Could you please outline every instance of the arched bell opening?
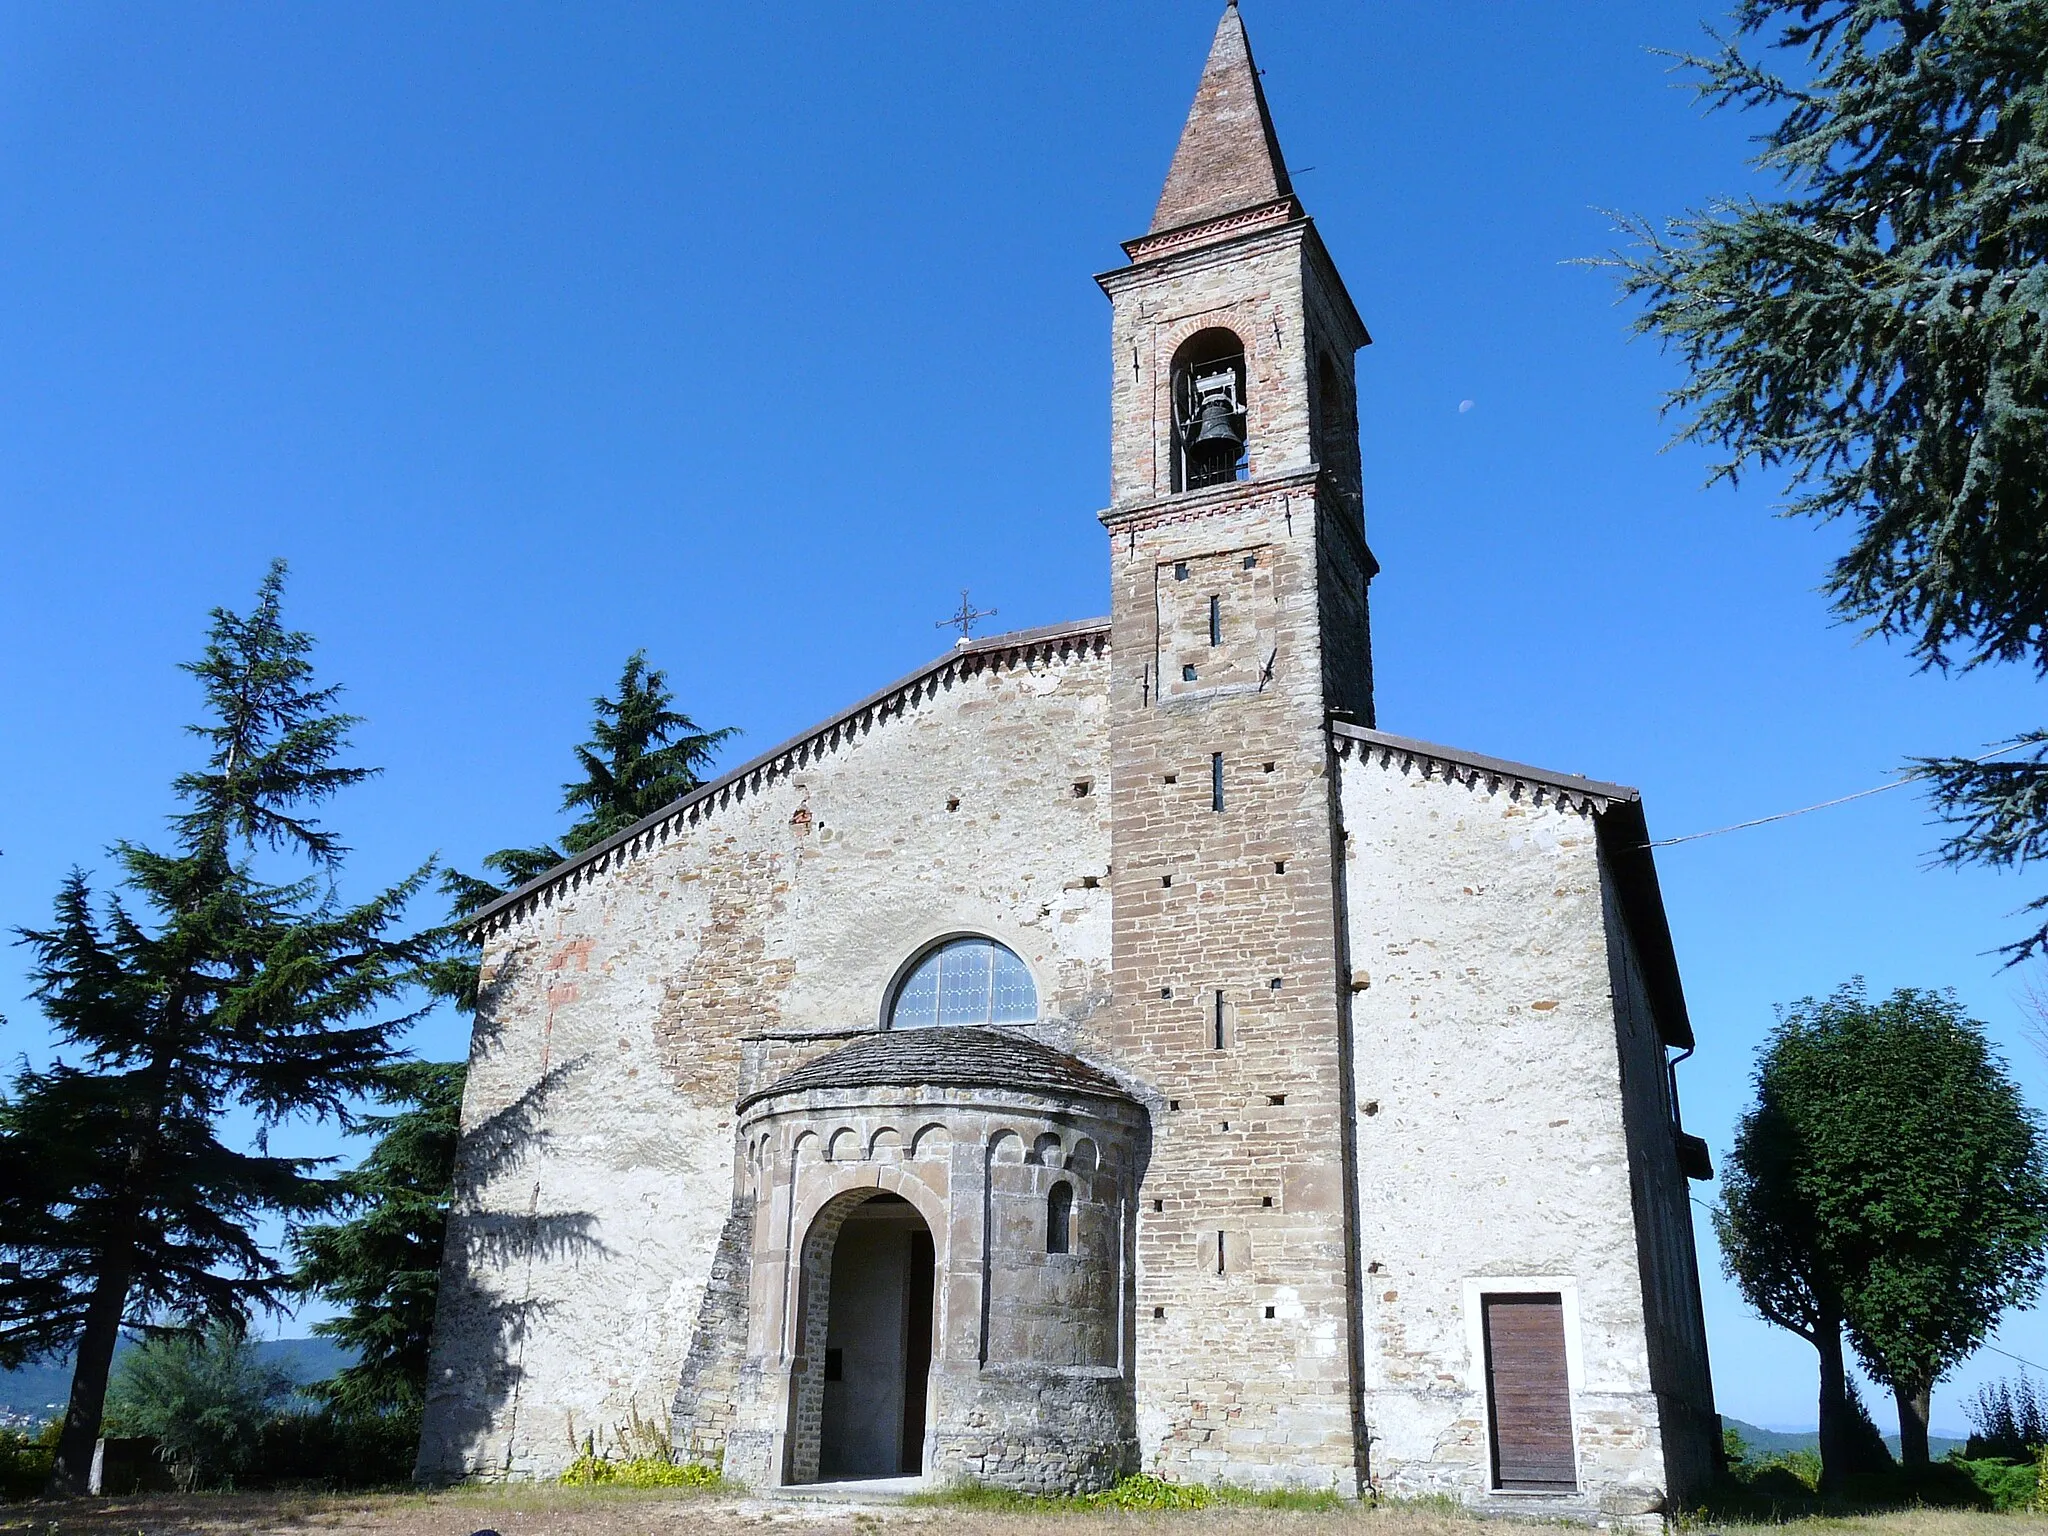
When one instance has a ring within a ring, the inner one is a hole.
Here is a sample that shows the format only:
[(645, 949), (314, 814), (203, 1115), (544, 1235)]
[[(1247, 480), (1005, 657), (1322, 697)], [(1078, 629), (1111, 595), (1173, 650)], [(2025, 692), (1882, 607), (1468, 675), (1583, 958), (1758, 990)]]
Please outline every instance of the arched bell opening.
[(1236, 333), (1216, 326), (1193, 334), (1175, 353), (1172, 375), (1174, 490), (1183, 491), (1244, 479), (1247, 472), (1247, 381), (1244, 345)]
[(1342, 499), (1354, 509), (1362, 511), (1362, 486), (1358, 416), (1350, 378), (1331, 355), (1324, 353), (1318, 362), (1316, 401), (1316, 457)]
[(798, 1483), (916, 1475), (923, 1471), (934, 1326), (935, 1249), (932, 1232), (915, 1206), (896, 1194), (858, 1190), (829, 1203), (813, 1220), (803, 1248), (792, 1386), (787, 1482)]

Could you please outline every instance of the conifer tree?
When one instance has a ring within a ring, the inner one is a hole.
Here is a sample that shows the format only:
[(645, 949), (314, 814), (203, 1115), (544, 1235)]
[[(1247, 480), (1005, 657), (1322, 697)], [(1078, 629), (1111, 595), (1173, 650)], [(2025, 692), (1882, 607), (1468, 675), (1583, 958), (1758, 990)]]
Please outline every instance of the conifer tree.
[(299, 1264), (292, 1281), (303, 1293), (318, 1294), (347, 1310), (315, 1325), (314, 1331), (354, 1350), (358, 1361), (315, 1389), (337, 1413), (348, 1416), (419, 1412), (423, 1406), (466, 1070), (460, 1063), (398, 1062), (385, 1070), (378, 1097), (399, 1112), (365, 1117), (362, 1129), (379, 1137), (365, 1160), (338, 1180), (346, 1221), (295, 1228), (290, 1241)]
[[(34, 956), (35, 992), (65, 1054), (46, 1070), (22, 1069), (0, 1111), (0, 1361), (71, 1350), (76, 1364), (50, 1486), (59, 1493), (84, 1489), (116, 1344), (124, 1327), (166, 1321), (240, 1323), (253, 1308), (277, 1305), (289, 1292), (288, 1277), (254, 1232), (264, 1215), (306, 1216), (322, 1210), (336, 1193), (319, 1160), (271, 1155), (264, 1133), (245, 1151), (225, 1134), (228, 1116), (246, 1112), (262, 1129), (304, 1117), (350, 1124), (353, 1103), (382, 1084), (400, 1019), (381, 1013), (417, 975), (429, 943), (399, 932), (405, 903), (429, 880), (431, 865), (361, 902), (344, 902), (333, 887), (346, 849), (312, 814), (321, 803), (375, 771), (343, 761), (355, 718), (335, 709), (338, 688), (315, 685), (311, 637), (283, 626), (284, 566), (276, 563), (247, 616), (216, 609), (203, 657), (187, 666), (206, 693), (205, 764), (179, 777), (169, 847), (117, 844), (118, 891), (100, 901), (82, 872), (65, 880), (50, 927), (22, 932)], [(258, 862), (295, 863), (308, 872), (268, 878)]]
[[(1732, 37), (1715, 56), (1691, 59), (1703, 101), (1773, 114), (1757, 163), (1785, 184), (1778, 200), (1725, 202), (1659, 229), (1638, 222), (1639, 249), (1617, 258), (1626, 291), (1646, 301), (1635, 327), (1677, 351), (1687, 374), (1667, 404), (1687, 419), (1680, 437), (1726, 450), (1717, 479), (1760, 469), (1782, 472), (1792, 485), (1791, 514), (1851, 524), (1854, 536), (1827, 581), (1841, 618), (1907, 642), (1920, 665), (1949, 669), (2017, 661), (2048, 677), (2048, 227), (2048, 0), (1742, 0)], [(1953, 833), (1941, 851), (1949, 859), (2017, 868), (2048, 856), (2048, 730), (2018, 735), (2019, 757), (1988, 763), (1950, 756), (1918, 762)], [(2048, 896), (2031, 904), (2041, 923), (2005, 950), (2013, 962), (2048, 949)], [(1761, 40), (1788, 57), (1782, 70), (1744, 48)]]
[(564, 785), (560, 810), (579, 813), (558, 847), (551, 844), (501, 849), (486, 856), (482, 863), (494, 880), (450, 870), (441, 881), (452, 908), (450, 949), (436, 969), (436, 989), (466, 1010), (474, 1007), (478, 952), (460, 936), (463, 922), (507, 892), (546, 872), (565, 857), (582, 852), (698, 788), (719, 746), (738, 732), (730, 727), (706, 731), (674, 706), (666, 672), (648, 667), (644, 649), (626, 658), (616, 695), (593, 698), (592, 740), (573, 748), (583, 776)]

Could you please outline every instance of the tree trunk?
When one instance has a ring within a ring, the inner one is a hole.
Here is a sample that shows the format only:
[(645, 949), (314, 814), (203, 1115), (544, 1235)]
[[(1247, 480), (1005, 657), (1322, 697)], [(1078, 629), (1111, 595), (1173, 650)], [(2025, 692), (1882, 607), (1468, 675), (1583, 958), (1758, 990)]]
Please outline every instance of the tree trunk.
[(1829, 1319), (1818, 1328), (1814, 1341), (1819, 1357), (1818, 1440), (1822, 1466), (1818, 1489), (1823, 1493), (1839, 1492), (1854, 1455), (1850, 1440), (1852, 1430), (1847, 1397), (1847, 1377), (1840, 1322)]
[(1929, 1464), (1928, 1423), (1931, 1407), (1931, 1385), (1909, 1385), (1902, 1382), (1894, 1384), (1894, 1395), (1898, 1413), (1901, 1463), (1906, 1468), (1924, 1468)]
[(129, 1273), (125, 1263), (118, 1273), (103, 1275), (94, 1288), (79, 1341), (67, 1409), (46, 1491), (53, 1497), (87, 1493), (94, 1450), (101, 1431), (109, 1374), (122, 1323), (129, 1287)]

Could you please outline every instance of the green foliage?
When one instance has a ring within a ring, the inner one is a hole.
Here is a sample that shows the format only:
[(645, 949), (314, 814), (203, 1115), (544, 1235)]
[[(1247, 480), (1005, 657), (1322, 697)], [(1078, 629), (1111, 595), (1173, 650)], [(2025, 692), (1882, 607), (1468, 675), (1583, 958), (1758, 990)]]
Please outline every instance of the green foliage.
[[(1638, 250), (1617, 259), (1625, 290), (1646, 302), (1635, 327), (1677, 350), (1688, 373), (1667, 404), (1688, 418), (1681, 436), (1726, 450), (1717, 476), (1757, 467), (1784, 471), (1793, 485), (1792, 514), (1853, 522), (1856, 535), (1828, 578), (1838, 614), (1906, 641), (1924, 666), (2025, 662), (2048, 674), (2048, 360), (2048, 7), (2040, 0), (1741, 0), (1734, 35), (1715, 56), (1689, 59), (1705, 102), (1771, 113), (1757, 164), (1782, 180), (1780, 199), (1722, 203), (1658, 229), (1637, 221)], [(1944, 856), (2008, 867), (2048, 856), (2048, 733), (2031, 732), (2026, 761), (1923, 760), (1940, 812), (1955, 830)], [(2014, 961), (2048, 946), (2047, 921), (2006, 951)], [(1743, 51), (1758, 41), (1783, 51), (1789, 70)]]
[(246, 1485), (341, 1488), (397, 1487), (410, 1484), (419, 1446), (420, 1420), (418, 1413), (344, 1414), (329, 1409), (315, 1412), (295, 1411), (276, 1414), (263, 1422), (257, 1458), (241, 1481)]
[(1805, 1183), (1828, 1245), (1846, 1278), (1847, 1323), (1859, 1356), (1874, 1377), (1902, 1390), (1925, 1390), (1979, 1347), (2007, 1308), (2027, 1304), (2039, 1290), (2048, 1242), (2048, 1170), (2036, 1121), (1985, 1041), (1983, 1025), (1967, 1016), (1954, 996), (1902, 988), (1880, 1003), (1868, 1003), (1859, 984), (1818, 1005), (1809, 1000), (1786, 1015), (1777, 1034), (1778, 1074), (1787, 1094), (1803, 1094), (1810, 1135)]
[[(216, 609), (203, 658), (187, 667), (205, 687), (204, 764), (175, 781), (182, 804), (168, 851), (125, 842), (114, 848), (121, 892), (100, 902), (82, 872), (63, 883), (51, 926), (22, 935), (34, 956), (35, 993), (66, 1054), (44, 1071), (21, 1070), (0, 1107), (0, 1363), (76, 1348), (75, 1384), (54, 1476), (67, 1487), (81, 1486), (99, 1422), (107, 1373), (120, 1329), (166, 1315), (233, 1322), (288, 1295), (288, 1277), (255, 1235), (265, 1213), (302, 1216), (320, 1211), (335, 1193), (318, 1160), (269, 1155), (263, 1133), (278, 1123), (307, 1117), (349, 1123), (358, 1096), (376, 1089), (401, 1020), (376, 1016), (415, 976), (431, 945), (394, 933), (431, 865), (361, 903), (341, 902), (333, 885), (344, 849), (311, 810), (373, 771), (338, 762), (355, 719), (334, 710), (335, 688), (314, 686), (310, 638), (282, 624), (283, 566), (273, 565), (248, 616)], [(300, 857), (314, 872), (276, 882), (257, 873), (258, 852)], [(254, 1152), (233, 1147), (219, 1134), (230, 1116), (252, 1118), (259, 1130)]]
[(599, 1456), (586, 1454), (575, 1461), (561, 1474), (560, 1483), (570, 1486), (602, 1486), (626, 1488), (679, 1488), (714, 1490), (727, 1486), (718, 1466), (698, 1463), (678, 1463), (663, 1457), (636, 1457), (624, 1460), (612, 1460)]
[(378, 1137), (363, 1163), (337, 1180), (347, 1221), (301, 1226), (291, 1232), (291, 1245), (299, 1262), (292, 1281), (303, 1294), (319, 1296), (345, 1310), (315, 1325), (315, 1332), (355, 1349), (358, 1360), (312, 1390), (345, 1418), (419, 1412), (422, 1407), (456, 1153), (466, 1067), (458, 1063), (402, 1062), (383, 1069), (377, 1096), (386, 1104), (408, 1106), (398, 1113), (367, 1116), (361, 1129)]
[(1781, 1470), (1807, 1492), (1818, 1492), (1823, 1466), (1819, 1455), (1816, 1451), (1794, 1450), (1767, 1457), (1756, 1466), (1755, 1476), (1768, 1478), (1772, 1470)]
[[(2041, 201), (2048, 182), (2048, 12), (2037, 0), (1741, 0), (1734, 37), (1716, 56), (1692, 59), (1702, 100), (1774, 113), (1757, 164), (1781, 177), (1787, 194), (1776, 202), (1723, 203), (1658, 231), (1638, 225), (1644, 250), (1623, 260), (1625, 290), (1647, 301), (1636, 327), (1676, 348), (1689, 370), (1669, 404), (1689, 417), (1683, 436), (1727, 449), (1726, 475), (1750, 465), (1787, 469), (1798, 491), (1793, 513), (1855, 520), (1858, 537), (1830, 575), (1839, 611), (1910, 642), (1933, 665), (2023, 659), (2048, 672), (2048, 487), (2039, 475), (2048, 392), (2048, 217)], [(1758, 38), (1800, 58), (1797, 79), (1741, 51)]]
[[(631, 1488), (688, 1488), (709, 1490), (727, 1487), (719, 1464), (681, 1463), (674, 1459), (670, 1424), (664, 1419), (643, 1418), (635, 1408), (625, 1423), (618, 1424), (601, 1437), (593, 1431), (578, 1446), (578, 1455), (559, 1480), (565, 1485)], [(572, 1426), (570, 1438), (576, 1444)]]
[(601, 695), (591, 701), (597, 713), (591, 741), (574, 749), (584, 776), (564, 786), (562, 810), (582, 813), (561, 842), (566, 853), (585, 851), (697, 788), (717, 748), (735, 733), (731, 728), (703, 731), (685, 714), (670, 707), (674, 701), (665, 672), (647, 667), (645, 651), (635, 651), (623, 666), (616, 699)]
[(2014, 1476), (2010, 1464), (1969, 1464), (1956, 1457), (1921, 1468), (1891, 1467), (1849, 1475), (1830, 1491), (1821, 1489), (1821, 1459), (1809, 1449), (1731, 1459), (1727, 1475), (1718, 1481), (1699, 1507), (1682, 1513), (1677, 1523), (1681, 1529), (1733, 1521), (1773, 1525), (1801, 1519), (1828, 1519), (1893, 1510), (1929, 1507), (1965, 1509), (2026, 1508), (2026, 1503), (2004, 1504), (1999, 1499), (2021, 1497), (2034, 1485), (2032, 1467), (2021, 1468), (2025, 1478)]
[(184, 1488), (228, 1485), (255, 1465), (261, 1453), (264, 1427), (280, 1403), (292, 1393), (293, 1383), (284, 1374), (264, 1368), (240, 1331), (217, 1321), (199, 1336), (180, 1333), (154, 1336), (122, 1356), (108, 1394), (105, 1422), (111, 1434), (153, 1437)]
[(1971, 1459), (1952, 1455), (1947, 1462), (1966, 1473), (1992, 1509), (2003, 1512), (2026, 1511), (2036, 1508), (2040, 1493), (2039, 1468), (2034, 1459), (2012, 1460), (2000, 1458)]
[(463, 922), (503, 895), (548, 871), (565, 857), (586, 850), (698, 788), (719, 746), (737, 733), (733, 727), (704, 731), (687, 715), (674, 709), (666, 672), (648, 667), (644, 651), (635, 651), (624, 663), (616, 696), (595, 697), (591, 740), (573, 749), (583, 776), (564, 785), (561, 810), (579, 813), (559, 844), (496, 850), (481, 861), (492, 879), (449, 870), (441, 881), (452, 910), (444, 954), (435, 971), (435, 989), (465, 1010), (474, 1009), (479, 951), (463, 936)]
[(1135, 1474), (1124, 1478), (1109, 1488), (1082, 1497), (1080, 1501), (1090, 1507), (1136, 1510), (1199, 1509), (1218, 1501), (1217, 1491), (1205, 1485), (1175, 1483), (1151, 1474)]
[[(1922, 1436), (1927, 1390), (1987, 1337), (2005, 1308), (2026, 1303), (2039, 1289), (2048, 1241), (2048, 1174), (2037, 1124), (1985, 1041), (1983, 1030), (1951, 996), (1904, 988), (1873, 1004), (1856, 981), (1821, 1003), (1808, 998), (1785, 1010), (1759, 1059), (1756, 1103), (1739, 1125), (1714, 1220), (1731, 1276), (1762, 1315), (1816, 1341), (1838, 1317), (1871, 1375), (1894, 1388), (1903, 1419), (1917, 1411)], [(1823, 1455), (1829, 1453), (1823, 1400)]]
[[(2048, 858), (2048, 731), (2021, 732), (2013, 741), (2024, 754), (1991, 763), (1954, 757), (1919, 759), (1916, 768), (1934, 783), (1933, 797), (1940, 816), (1953, 831), (1939, 849), (1944, 862), (1954, 865), (1975, 862), (1995, 868), (2017, 869)], [(2048, 919), (2035, 930), (2001, 949), (2010, 965), (2048, 951)], [(2048, 914), (2048, 894), (2027, 903), (2026, 912)]]
[(2029, 1460), (2048, 1444), (2048, 1410), (2037, 1398), (2029, 1377), (2022, 1373), (2016, 1380), (2002, 1379), (1982, 1385), (1964, 1410), (1974, 1429), (1965, 1448), (1964, 1455), (1971, 1459)]
[(0, 1501), (16, 1501), (31, 1498), (40, 1493), (50, 1474), (61, 1424), (53, 1419), (36, 1430), (0, 1429)]
[(1035, 1495), (971, 1480), (958, 1481), (942, 1489), (910, 1496), (905, 1503), (1002, 1512), (1033, 1513), (1085, 1512), (1107, 1509), (1125, 1511), (1186, 1510), (1225, 1506), (1278, 1510), (1331, 1511), (1354, 1502), (1333, 1490), (1249, 1489), (1227, 1484), (1178, 1483), (1152, 1474), (1130, 1474), (1108, 1488), (1077, 1495)]

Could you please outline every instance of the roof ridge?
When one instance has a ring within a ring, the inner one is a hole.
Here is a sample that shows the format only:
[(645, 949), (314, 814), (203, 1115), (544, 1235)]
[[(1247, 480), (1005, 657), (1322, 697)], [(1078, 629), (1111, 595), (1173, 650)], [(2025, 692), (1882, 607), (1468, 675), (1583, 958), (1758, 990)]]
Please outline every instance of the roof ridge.
[(947, 652), (817, 724), (741, 764), (491, 902), (465, 924), (472, 933), (496, 922), (510, 911), (593, 866), (601, 866), (613, 854), (661, 831), (679, 816), (704, 803), (743, 788), (747, 781), (763, 774), (771, 776), (778, 764), (825, 740), (872, 711), (885, 708), (900, 697), (962, 662), (996, 656), (1014, 650), (1110, 632), (1110, 620), (1107, 616), (1013, 631), (954, 644)]

